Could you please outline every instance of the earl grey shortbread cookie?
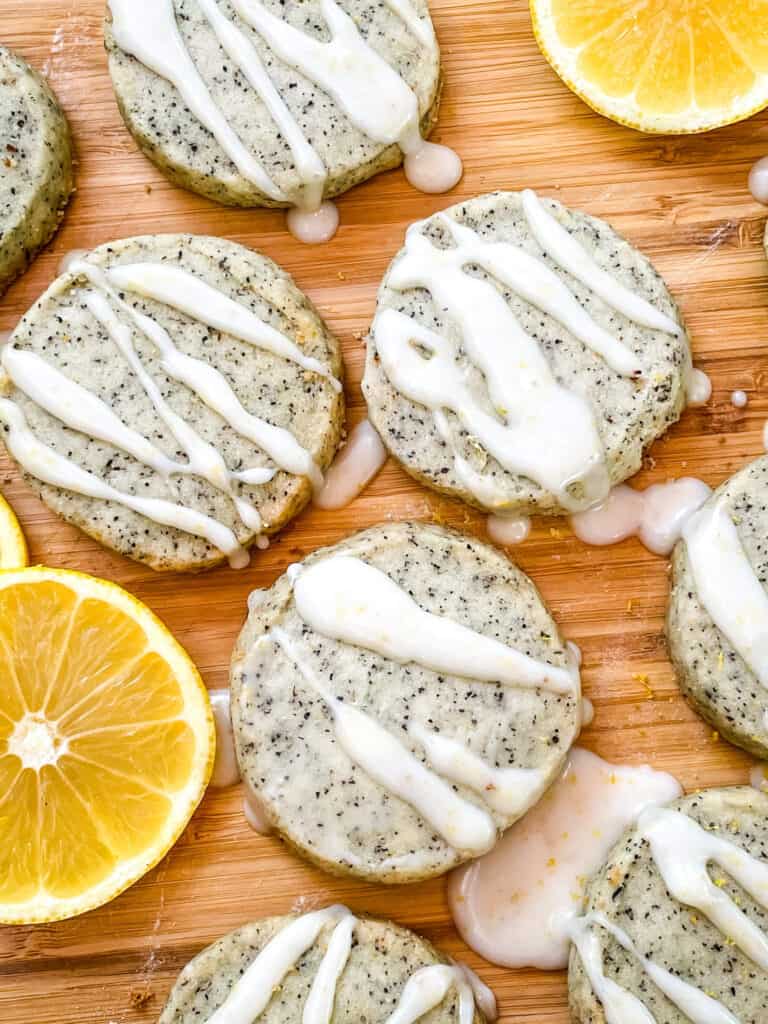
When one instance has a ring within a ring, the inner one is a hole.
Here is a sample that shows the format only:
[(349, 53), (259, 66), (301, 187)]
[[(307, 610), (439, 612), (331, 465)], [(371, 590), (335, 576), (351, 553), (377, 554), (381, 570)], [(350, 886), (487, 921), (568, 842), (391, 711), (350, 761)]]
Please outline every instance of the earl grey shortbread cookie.
[(110, 71), (122, 117), (141, 149), (173, 182), (222, 203), (241, 206), (302, 206), (308, 208), (402, 162), (403, 151), (429, 133), (436, 122), (441, 85), (440, 56), (426, 0), (373, 4), (366, 0), (307, 0), (284, 3), (264, 0), (110, 0), (104, 31)]
[(141, 236), (105, 244), (69, 266), (23, 317), (1, 355), (4, 398), (0, 398), (0, 436), (33, 487), (51, 509), (107, 546), (160, 570), (200, 570), (228, 559), (237, 566), (247, 563), (246, 547), (276, 532), (305, 506), (337, 449), (344, 413), (339, 346), (310, 302), (283, 270), (262, 255), (226, 240), (191, 235)]
[(411, 226), (380, 287), (375, 318), (369, 334), (363, 389), (372, 422), (392, 455), (421, 483), (489, 512), (566, 514), (604, 501), (610, 488), (638, 471), (646, 447), (681, 416), (692, 366), (688, 337), (675, 301), (648, 260), (604, 222), (528, 191), (521, 193), (499, 192), (465, 201)]
[(768, 796), (749, 786), (701, 791), (663, 807), (648, 808), (618, 842), (587, 888), (585, 915), (574, 925), (569, 974), (570, 1011), (575, 1024), (606, 1024), (607, 1020), (630, 1024), (690, 1024), (691, 1020), (747, 1024), (763, 1024), (768, 1014)]
[(533, 583), (498, 550), (472, 538), (430, 524), (402, 523), (373, 527), (334, 546), (318, 550), (252, 599), (250, 614), (234, 651), (231, 674), (232, 715), (237, 755), (243, 778), (271, 826), (298, 852), (330, 872), (397, 884), (436, 876), (492, 848), (500, 834), (537, 801), (562, 770), (566, 755), (580, 728), (579, 668)]
[(0, 295), (23, 272), (39, 250), (47, 243), (59, 226), (74, 186), (72, 143), (68, 123), (50, 87), (22, 58), (0, 45), (0, 222)]
[(274, 1024), (302, 1020), (307, 1024), (385, 1024), (390, 1020), (418, 1020), (424, 1024), (486, 1024), (482, 1007), (493, 1007), (495, 1000), (485, 985), (467, 969), (448, 960), (425, 939), (391, 922), (353, 915), (345, 907), (333, 906), (314, 912), (266, 918), (233, 931), (202, 951), (182, 970), (160, 1018), (160, 1024), (204, 1024), (208, 1021), (252, 1021)]
[(688, 523), (672, 557), (671, 587), (666, 620), (667, 642), (681, 690), (694, 709), (730, 741), (762, 759), (768, 758), (768, 647), (768, 552), (765, 541), (768, 526), (768, 456), (755, 460), (721, 485)]

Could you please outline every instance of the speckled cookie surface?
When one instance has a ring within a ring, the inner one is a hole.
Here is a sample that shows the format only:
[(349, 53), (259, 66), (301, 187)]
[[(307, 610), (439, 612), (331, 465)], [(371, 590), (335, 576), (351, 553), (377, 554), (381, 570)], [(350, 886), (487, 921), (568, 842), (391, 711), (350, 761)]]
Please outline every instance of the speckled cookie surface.
[[(467, 746), (471, 752), (495, 767), (541, 768), (544, 787), (554, 780), (578, 731), (578, 695), (514, 687), (440, 674), (414, 663), (400, 664), (368, 650), (330, 639), (312, 630), (298, 615), (289, 578), (283, 575), (253, 608), (235, 649), (231, 676), (233, 720), (237, 753), (244, 779), (257, 794), (271, 823), (289, 844), (329, 871), (395, 883), (438, 875), (470, 857), (449, 845), (415, 808), (380, 785), (353, 763), (337, 742), (327, 708), (286, 655), (271, 642), (259, 642), (272, 627), (280, 625), (315, 672), (336, 696), (369, 714), (426, 764), (423, 751), (406, 730), (416, 723)], [(552, 665), (567, 666), (570, 660), (556, 626), (533, 583), (500, 552), (469, 537), (431, 525), (406, 523), (374, 527), (308, 557), (306, 565), (338, 553), (354, 556), (379, 569), (408, 592), (422, 609), (449, 618)], [(456, 786), (460, 796), (491, 813), (500, 832), (515, 819), (492, 811), (467, 787)]]
[[(219, 370), (245, 410), (275, 426), (286, 428), (314, 457), (320, 468), (328, 467), (338, 443), (343, 420), (343, 398), (328, 379), (257, 346), (236, 339), (162, 303), (126, 291), (123, 299), (165, 329), (179, 350)], [(136, 263), (163, 263), (185, 270), (224, 293), (297, 344), (305, 355), (321, 360), (339, 378), (342, 370), (339, 346), (315, 310), (288, 275), (267, 258), (231, 242), (209, 237), (170, 235), (129, 238), (97, 248), (86, 259), (100, 268)], [(90, 287), (86, 279), (68, 273), (58, 278), (21, 320), (12, 339), (18, 349), (33, 352), (104, 401), (120, 419), (154, 443), (167, 457), (186, 462), (184, 452), (115, 344), (84, 302)], [(126, 452), (65, 426), (6, 380), (5, 393), (21, 408), (35, 437), (123, 493), (172, 501), (211, 517), (233, 530), (241, 544), (248, 547), (258, 533), (242, 521), (230, 496), (198, 475), (173, 476), (170, 481)], [(50, 508), (112, 549), (161, 570), (196, 570), (220, 563), (225, 556), (203, 538), (156, 522), (117, 503), (88, 497), (30, 478), (30, 483)], [(140, 361), (171, 408), (222, 456), (228, 469), (276, 468), (263, 450), (232, 427), (189, 388), (165, 373), (159, 350), (142, 332), (132, 329), (132, 341)], [(258, 510), (266, 533), (275, 533), (306, 504), (312, 491), (308, 479), (279, 469), (265, 484), (236, 483), (234, 492)]]
[[(240, 173), (214, 137), (186, 107), (176, 87), (121, 50), (115, 42), (109, 13), (104, 27), (111, 76), (123, 119), (142, 150), (173, 182), (222, 203), (244, 206), (284, 206), (288, 204), (271, 199)], [(403, 158), (398, 146), (376, 143), (354, 126), (336, 101), (299, 72), (282, 62), (266, 45), (259, 34), (239, 18), (228, 0), (218, 4), (220, 11), (242, 30), (256, 49), (276, 89), (326, 169), (325, 197), (332, 197), (382, 171), (398, 166)], [(179, 30), (208, 89), (239, 137), (277, 187), (290, 198), (298, 194), (301, 183), (293, 154), (258, 94), (224, 52), (195, 0), (172, 0)], [(439, 49), (419, 42), (388, 4), (369, 0), (341, 0), (339, 5), (353, 20), (370, 46), (395, 70), (417, 95), (423, 133), (428, 134), (436, 120), (441, 83)], [(330, 38), (319, 0), (265, 0), (265, 7), (311, 37), (324, 42)], [(426, 0), (412, 0), (417, 13), (424, 18), (430, 17)]]
[(67, 121), (47, 83), (19, 57), (0, 45), (0, 211), (0, 295), (26, 267), (40, 248), (49, 240), (59, 225), (74, 185), (71, 140)]
[[(671, 589), (667, 612), (666, 630), (668, 645), (682, 692), (692, 706), (726, 738), (758, 757), (768, 758), (768, 724), (765, 717), (768, 695), (753, 672), (714, 622), (698, 596), (685, 542), (679, 541), (672, 556)], [(741, 543), (758, 578), (765, 586), (768, 579), (768, 457), (761, 457), (747, 466), (717, 489), (704, 507), (709, 508), (723, 499), (735, 523)]]
[[(587, 911), (600, 911), (629, 935), (641, 952), (659, 966), (701, 989), (729, 1009), (742, 1024), (763, 1024), (768, 1018), (768, 974), (749, 959), (701, 913), (671, 898), (650, 853), (650, 848), (634, 828), (627, 831), (611, 853), (603, 869), (592, 879), (587, 892)], [(711, 834), (721, 836), (760, 860), (768, 861), (768, 797), (749, 787), (703, 791), (670, 804), (686, 814)], [(599, 930), (604, 953), (603, 966), (606, 976), (641, 999), (658, 1024), (690, 1024), (689, 1018), (680, 1012), (650, 980), (634, 959), (603, 930)], [(589, 983), (576, 950), (572, 948), (569, 975), (571, 1016), (576, 1024), (605, 1024), (605, 1014)], [(727, 870), (712, 866), (709, 873), (757, 927), (768, 931), (768, 915), (744, 890), (729, 878)]]
[[(443, 212), (474, 231), (484, 240), (510, 242), (546, 264), (564, 281), (579, 303), (594, 320), (640, 358), (646, 370), (641, 384), (619, 375), (556, 320), (499, 284), (520, 326), (537, 341), (558, 383), (583, 396), (592, 408), (611, 483), (618, 484), (639, 470), (645, 448), (679, 418), (685, 403), (685, 379), (692, 363), (685, 329), (679, 337), (638, 326), (613, 309), (555, 263), (533, 237), (524, 214), (520, 194), (500, 192), (471, 199)], [(399, 392), (388, 379), (375, 348), (373, 337), (369, 337), (363, 388), (370, 417), (390, 452), (412, 476), (427, 486), (482, 508), (483, 504), (467, 488), (455, 469), (453, 453), (437, 431), (432, 412)], [(680, 313), (666, 286), (649, 261), (604, 222), (548, 199), (541, 202), (605, 270), (664, 314), (682, 324)], [(464, 430), (452, 412), (446, 414), (459, 454), (501, 494), (499, 501), (508, 511), (563, 514), (557, 498), (531, 479), (509, 473)], [(378, 295), (377, 312), (393, 309), (458, 343), (460, 366), (468, 365), (460, 331), (425, 289), (398, 290), (390, 285), (391, 272), (406, 255), (401, 249), (384, 278)], [(485, 380), (477, 368), (469, 364), (467, 380), (473, 395), (490, 416), (498, 415), (491, 402)], [(423, 222), (423, 232), (438, 246), (447, 247), (450, 243), (434, 217)], [(471, 273), (489, 277), (476, 267)]]
[[(447, 962), (428, 942), (411, 932), (390, 922), (359, 918), (355, 929), (350, 957), (337, 985), (331, 1024), (383, 1024), (395, 1009), (408, 978), (420, 968)], [(203, 1024), (224, 1001), (235, 983), (265, 945), (297, 916), (271, 917), (248, 925), (225, 936), (204, 950), (184, 968), (175, 985), (160, 1018), (160, 1024)], [(316, 943), (300, 959), (276, 991), (270, 1003), (259, 1018), (260, 1024), (283, 1024), (300, 1020), (303, 1007), (334, 926), (328, 923)], [(459, 1020), (456, 992), (451, 991), (440, 1005), (419, 1018), (422, 1024), (453, 1024)], [(473, 1024), (484, 1024), (485, 1018), (476, 1008)]]

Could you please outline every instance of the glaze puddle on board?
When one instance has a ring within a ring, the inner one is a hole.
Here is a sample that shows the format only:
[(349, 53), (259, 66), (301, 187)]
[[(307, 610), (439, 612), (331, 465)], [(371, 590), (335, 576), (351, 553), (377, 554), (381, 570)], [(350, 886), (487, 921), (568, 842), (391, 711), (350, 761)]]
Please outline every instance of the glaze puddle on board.
[(89, 255), (89, 250), (83, 249), (74, 249), (65, 253), (60, 260), (57, 268), (59, 276), (69, 272), (73, 265), (78, 263)]
[(365, 419), (351, 431), (345, 444), (340, 450), (326, 474), (323, 486), (316, 491), (313, 500), (317, 507), (327, 510), (337, 510), (346, 506), (359, 495), (380, 470), (387, 459), (387, 452), (377, 432), (368, 419)]
[(530, 518), (524, 515), (507, 517), (498, 515), (488, 515), (486, 523), (486, 527), (489, 537), (497, 544), (504, 546), (516, 545), (526, 540), (530, 534), (531, 522)]
[(565, 968), (570, 946), (567, 924), (570, 915), (581, 910), (586, 880), (599, 868), (614, 842), (647, 805), (669, 803), (682, 793), (675, 778), (646, 766), (614, 766), (582, 748), (573, 748), (566, 771), (534, 808), (509, 829), (491, 852), (452, 873), (448, 892), (451, 911), (457, 928), (470, 947), (490, 961), (508, 967)]
[(258, 796), (254, 793), (246, 780), (244, 783), (245, 794), (243, 804), (243, 810), (245, 818), (249, 826), (257, 833), (263, 835), (270, 835), (273, 830), (265, 812), (261, 801)]
[(658, 555), (668, 555), (681, 536), (686, 523), (708, 498), (712, 491), (706, 484), (696, 478), (682, 478), (665, 484), (650, 485), (645, 491), (638, 491), (622, 483), (612, 489), (606, 501), (592, 509), (571, 516), (570, 520), (572, 528), (577, 537), (587, 544), (599, 546), (611, 545), (636, 535), (648, 550)]
[(768, 792), (768, 764), (760, 762), (754, 765), (750, 772), (750, 785), (756, 789), (764, 792)]
[(214, 719), (216, 734), (216, 750), (214, 766), (210, 781), (211, 787), (220, 788), (232, 786), (240, 782), (240, 774), (235, 752), (234, 738), (230, 710), (230, 693), (229, 688), (208, 691)]
[(754, 199), (758, 202), (764, 205), (768, 205), (768, 157), (764, 157), (755, 163), (751, 169), (748, 182), (750, 191)]
[(690, 372), (686, 384), (686, 393), (688, 406), (695, 407), (704, 405), (709, 401), (712, 391), (712, 384), (710, 379), (705, 372), (697, 368), (693, 368)]
[(732, 405), (736, 408), (743, 408), (747, 406), (749, 399), (747, 394), (744, 390), (738, 389), (740, 390), (734, 390), (731, 394), (730, 400)]
[(450, 191), (460, 180), (463, 173), (462, 160), (455, 151), (446, 146), (425, 141), (405, 156), (404, 165), (405, 176), (410, 184), (419, 191), (429, 194), (438, 194)]
[(307, 244), (322, 244), (333, 238), (338, 228), (339, 222), (339, 211), (335, 203), (325, 200), (317, 209), (308, 210), (293, 206), (286, 214), (286, 223), (291, 234), (298, 240)]

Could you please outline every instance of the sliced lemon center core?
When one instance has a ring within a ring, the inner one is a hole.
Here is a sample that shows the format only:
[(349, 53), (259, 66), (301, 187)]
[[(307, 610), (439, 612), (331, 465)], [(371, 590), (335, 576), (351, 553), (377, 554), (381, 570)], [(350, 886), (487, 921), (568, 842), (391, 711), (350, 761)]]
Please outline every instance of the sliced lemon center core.
[(27, 712), (17, 724), (8, 741), (8, 752), (18, 757), (23, 767), (37, 771), (47, 765), (55, 765), (64, 750), (65, 742), (58, 732), (57, 725), (38, 713)]

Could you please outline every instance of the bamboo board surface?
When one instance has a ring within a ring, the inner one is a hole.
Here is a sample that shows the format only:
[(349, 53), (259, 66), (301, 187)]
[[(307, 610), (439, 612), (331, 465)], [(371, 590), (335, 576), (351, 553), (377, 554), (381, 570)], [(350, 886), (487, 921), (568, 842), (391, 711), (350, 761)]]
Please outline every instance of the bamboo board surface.
[[(0, 330), (10, 328), (52, 279), (64, 253), (135, 233), (178, 231), (218, 234), (261, 250), (291, 271), (344, 343), (350, 426), (365, 416), (359, 385), (364, 357), (360, 337), (369, 325), (379, 280), (409, 223), (459, 199), (498, 188), (531, 187), (607, 219), (653, 260), (682, 305), (692, 332), (695, 360), (713, 377), (714, 395), (707, 407), (690, 411), (651, 452), (639, 484), (694, 474), (714, 486), (762, 450), (762, 428), (768, 413), (768, 276), (761, 241), (766, 212), (746, 192), (747, 169), (768, 151), (768, 115), (699, 138), (646, 137), (601, 119), (567, 91), (537, 52), (525, 0), (431, 0), (444, 58), (447, 87), (436, 139), (457, 148), (465, 161), (465, 178), (449, 197), (421, 195), (408, 187), (400, 171), (381, 176), (340, 199), (342, 228), (326, 247), (305, 247), (287, 235), (280, 212), (228, 210), (174, 188), (140, 155), (118, 116), (100, 38), (104, 0), (0, 0), (0, 39), (46, 72), (71, 120), (79, 156), (78, 191), (60, 234), (0, 302)], [(475, 966), (498, 995), (502, 1023), (563, 1024), (568, 1020), (565, 974), (497, 969), (467, 951), (450, 922), (443, 881), (396, 889), (331, 879), (245, 825), (239, 789), (209, 792), (181, 840), (154, 872), (109, 905), (75, 920), (38, 928), (0, 928), (0, 1017), (8, 1024), (143, 1024), (156, 1020), (176, 973), (204, 944), (247, 919), (333, 901), (399, 920)], [(631, 540), (610, 549), (587, 548), (574, 538), (566, 524), (541, 520), (513, 556), (538, 584), (567, 636), (584, 649), (583, 689), (596, 705), (595, 723), (583, 734), (583, 745), (614, 761), (651, 763), (676, 774), (687, 788), (747, 781), (750, 759), (725, 743), (689, 711), (677, 692), (661, 634), (668, 565)], [(44, 509), (8, 463), (0, 458), (0, 485), (20, 516), (35, 562), (87, 571), (119, 582), (154, 608), (192, 655), (210, 688), (226, 685), (229, 655), (251, 588), (269, 585), (290, 562), (363, 526), (398, 518), (436, 519), (484, 536), (483, 517), (419, 488), (390, 461), (370, 488), (346, 510), (330, 513), (309, 509), (242, 573), (223, 569), (193, 578), (160, 576), (106, 551)], [(736, 387), (749, 393), (747, 409), (735, 410), (729, 396)]]

